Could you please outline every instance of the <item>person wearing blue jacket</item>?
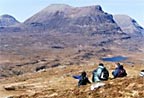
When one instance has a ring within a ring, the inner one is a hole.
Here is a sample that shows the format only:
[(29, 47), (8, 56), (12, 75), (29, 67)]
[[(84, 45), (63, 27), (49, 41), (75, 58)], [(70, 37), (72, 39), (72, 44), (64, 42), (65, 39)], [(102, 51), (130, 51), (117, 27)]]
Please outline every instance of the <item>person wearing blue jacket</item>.
[(115, 69), (112, 73), (113, 77), (115, 78), (119, 77), (123, 77), (127, 76), (126, 70), (122, 67), (124, 66), (119, 63), (116, 63), (116, 67), (117, 66)]

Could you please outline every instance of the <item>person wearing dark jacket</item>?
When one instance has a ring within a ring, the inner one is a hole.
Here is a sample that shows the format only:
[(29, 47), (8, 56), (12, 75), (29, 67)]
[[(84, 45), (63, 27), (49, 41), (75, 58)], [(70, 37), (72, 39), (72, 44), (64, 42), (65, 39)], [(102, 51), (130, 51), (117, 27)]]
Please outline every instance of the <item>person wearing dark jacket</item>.
[(119, 63), (116, 63), (116, 67), (117, 66), (113, 72), (112, 71), (112, 76), (113, 74), (114, 78), (127, 76), (126, 70), (122, 67), (124, 66)]
[(87, 83), (91, 83), (89, 80), (85, 71), (84, 70), (81, 74), (78, 84), (78, 86), (82, 85), (86, 85)]

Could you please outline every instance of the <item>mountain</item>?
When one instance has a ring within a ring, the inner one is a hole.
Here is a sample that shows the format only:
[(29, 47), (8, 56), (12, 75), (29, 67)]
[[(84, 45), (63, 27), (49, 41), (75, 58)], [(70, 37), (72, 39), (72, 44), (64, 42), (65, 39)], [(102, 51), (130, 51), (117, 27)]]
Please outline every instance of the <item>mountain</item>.
[(126, 15), (114, 15), (114, 19), (115, 21), (120, 27), (123, 31), (124, 32), (130, 35), (138, 36), (142, 36), (142, 35), (144, 31), (144, 30), (135, 20), (130, 17)]
[(135, 38), (130, 36), (128, 32), (123, 32), (122, 30), (114, 20), (112, 15), (107, 13), (103, 11), (100, 5), (81, 7), (72, 7), (68, 5), (57, 4), (55, 5), (51, 5), (34, 15), (19, 25), (12, 26), (8, 27), (4, 27), (0, 28), (1, 33), (0, 40), (1, 38), (0, 45), (0, 54), (1, 52), (0, 61), (0, 77), (5, 77), (24, 74), (28, 72), (34, 72), (40, 69), (51, 68), (63, 65), (74, 65), (87, 64), (94, 61), (98, 61), (103, 57), (111, 57), (116, 56), (129, 57), (125, 62), (130, 62), (138, 61), (143, 62), (144, 44), (143, 45), (144, 40), (143, 37), (137, 37)]
[(21, 22), (18, 21), (12, 16), (6, 14), (1, 16), (0, 17), (0, 27), (7, 27), (15, 25)]
[(103, 34), (122, 33), (120, 28), (115, 22), (112, 15), (104, 12), (101, 7), (102, 6), (97, 5), (97, 6), (76, 7), (72, 7), (67, 5), (63, 5), (59, 4), (61, 5), (51, 5), (41, 11), (25, 21), (24, 24), (29, 26), (28, 27), (31, 29), (37, 29), (35, 28), (46, 30), (54, 30), (58, 32), (69, 33), (78, 33), (90, 35), (99, 34)]

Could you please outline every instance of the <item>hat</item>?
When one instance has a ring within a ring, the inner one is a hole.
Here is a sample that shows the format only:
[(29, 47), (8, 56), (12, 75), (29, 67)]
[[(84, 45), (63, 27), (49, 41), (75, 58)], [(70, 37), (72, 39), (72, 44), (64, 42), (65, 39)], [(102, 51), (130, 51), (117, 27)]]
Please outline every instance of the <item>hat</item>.
[(85, 77), (86, 76), (86, 72), (84, 70), (81, 74), (81, 76)]

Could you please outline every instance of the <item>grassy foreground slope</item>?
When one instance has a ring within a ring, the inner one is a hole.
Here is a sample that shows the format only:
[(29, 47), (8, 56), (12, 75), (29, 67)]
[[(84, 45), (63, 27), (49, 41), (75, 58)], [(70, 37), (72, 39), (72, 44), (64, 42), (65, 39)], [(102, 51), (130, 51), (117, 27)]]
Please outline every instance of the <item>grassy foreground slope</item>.
[(92, 75), (91, 74), (93, 70), (97, 67), (97, 64), (90, 65), (76, 66), (75, 65), (71, 66), (60, 66), (55, 68), (51, 68), (40, 72), (34, 73), (29, 73), (19, 76), (1, 79), (0, 82), (0, 98), (143, 98), (144, 96), (144, 78), (138, 76), (139, 72), (143, 67), (143, 65), (129, 66), (124, 64), (125, 69), (126, 68), (128, 75), (127, 77), (115, 79), (110, 79), (112, 78), (111, 73), (115, 66), (111, 63), (105, 63), (106, 67), (110, 70), (110, 78), (109, 80), (104, 82), (106, 85), (103, 87), (96, 89), (92, 91), (90, 89), (91, 84), (89, 84), (85, 86), (77, 87), (77, 83), (78, 81), (72, 78), (72, 75), (77, 75), (81, 73), (84, 69), (86, 71), (90, 80)]

